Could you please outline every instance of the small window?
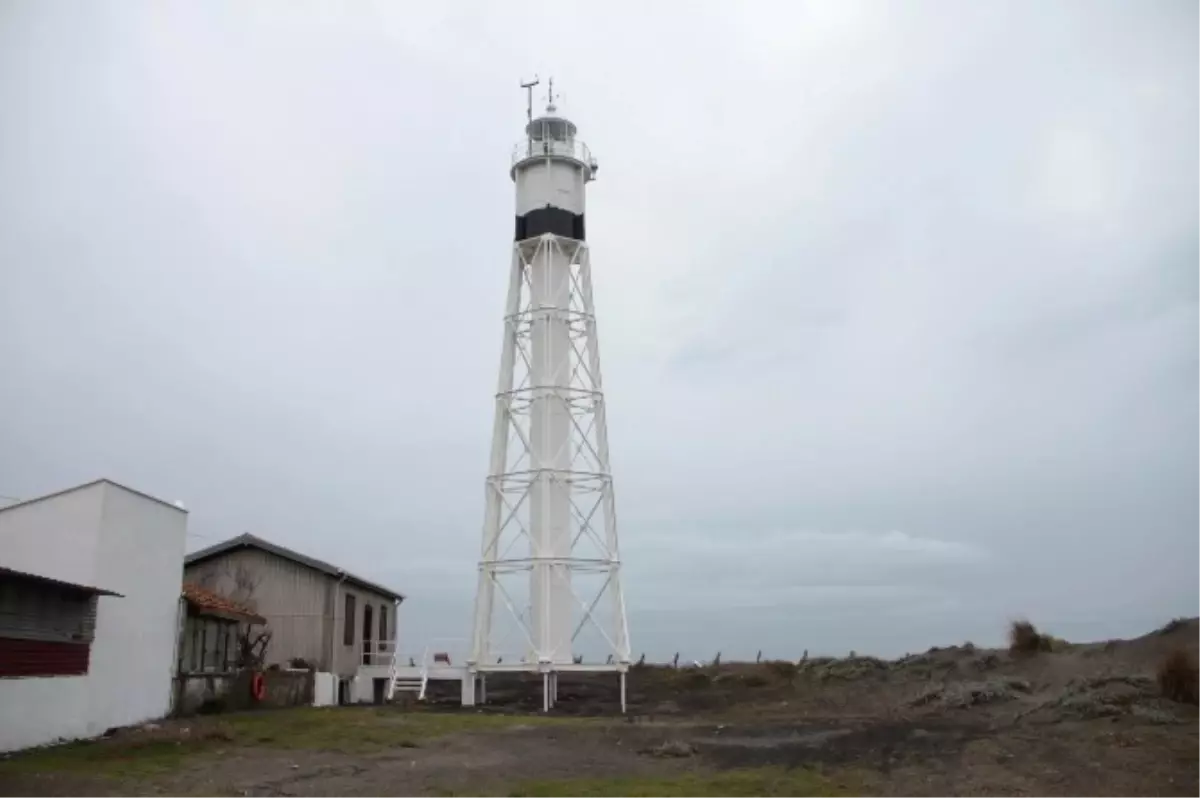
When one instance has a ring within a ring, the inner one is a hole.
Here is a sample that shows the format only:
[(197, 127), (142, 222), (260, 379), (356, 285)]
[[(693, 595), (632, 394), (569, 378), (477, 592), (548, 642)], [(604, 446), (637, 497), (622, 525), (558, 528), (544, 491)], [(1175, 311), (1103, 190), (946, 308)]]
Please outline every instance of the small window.
[(192, 653), (191, 664), (192, 670), (198, 671), (202, 669), (203, 665), (202, 655), (204, 646), (203, 633), (203, 625), (197, 617), (192, 623)]
[(380, 642), (385, 642), (389, 640), (388, 631), (388, 610), (386, 605), (380, 605), (379, 610), (379, 632), (378, 634)]
[(350, 646), (354, 645), (354, 634), (356, 614), (356, 603), (355, 596), (350, 594), (346, 594), (343, 627), (343, 641), (344, 645)]

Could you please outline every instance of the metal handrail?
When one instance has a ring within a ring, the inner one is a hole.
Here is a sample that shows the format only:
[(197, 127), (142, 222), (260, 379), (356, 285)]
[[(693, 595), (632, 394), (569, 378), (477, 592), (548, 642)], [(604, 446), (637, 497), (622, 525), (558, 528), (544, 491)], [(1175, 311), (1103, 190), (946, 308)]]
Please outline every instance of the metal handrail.
[(595, 162), (588, 147), (583, 142), (573, 139), (567, 141), (552, 139), (537, 140), (529, 138), (515, 145), (512, 154), (512, 165), (531, 158), (553, 156), (571, 158), (592, 166)]
[(418, 700), (424, 700), (426, 693), (428, 682), (430, 666), (431, 666), (430, 659), (432, 653), (440, 653), (435, 650), (435, 645), (439, 648), (446, 643), (465, 643), (469, 641), (465, 638), (437, 638), (429, 641), (426, 645), (422, 659), (421, 674), (421, 688), (418, 696)]
[[(427, 669), (431, 663), (431, 656), (436, 653), (440, 653), (444, 650), (451, 647), (444, 645), (449, 643), (458, 644), (464, 644), (470, 641), (466, 638), (436, 638), (427, 642), (422, 659), (422, 667)], [(447, 651), (445, 652), (452, 655), (452, 659), (451, 665), (455, 664), (453, 661), (453, 656), (459, 653), (463, 653), (463, 660), (458, 664), (465, 664), (466, 652)]]
[(369, 665), (390, 664), (398, 652), (398, 641), (394, 640), (378, 641), (364, 641), (361, 653), (366, 655), (367, 662), (361, 664)]

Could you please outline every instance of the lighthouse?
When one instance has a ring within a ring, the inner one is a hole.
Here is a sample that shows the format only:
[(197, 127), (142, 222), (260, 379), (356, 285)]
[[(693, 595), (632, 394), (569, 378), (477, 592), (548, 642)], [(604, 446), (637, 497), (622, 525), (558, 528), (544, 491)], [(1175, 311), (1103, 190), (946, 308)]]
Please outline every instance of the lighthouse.
[(485, 483), (485, 506), (469, 670), (484, 696), (487, 672), (520, 671), (542, 674), (544, 710), (554, 705), (560, 672), (610, 671), (620, 675), (622, 707), (630, 652), (623, 593), (608, 438), (586, 222), (586, 189), (596, 180), (599, 164), (577, 134), (577, 126), (558, 111), (551, 79), (544, 113), (535, 118), (531, 100), (536, 81), (521, 84), (528, 92), (524, 135), (513, 150), (509, 173), (515, 188), (515, 217), (489, 467)]

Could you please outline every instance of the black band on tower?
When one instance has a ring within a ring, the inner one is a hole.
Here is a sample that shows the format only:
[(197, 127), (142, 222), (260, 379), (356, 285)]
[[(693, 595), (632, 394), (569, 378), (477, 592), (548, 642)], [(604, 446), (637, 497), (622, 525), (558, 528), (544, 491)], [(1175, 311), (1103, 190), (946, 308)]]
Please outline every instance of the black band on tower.
[(569, 211), (549, 206), (543, 208), (532, 210), (521, 216), (516, 216), (515, 240), (519, 241), (539, 236), (548, 233), (581, 241), (585, 240), (584, 214), (574, 214)]

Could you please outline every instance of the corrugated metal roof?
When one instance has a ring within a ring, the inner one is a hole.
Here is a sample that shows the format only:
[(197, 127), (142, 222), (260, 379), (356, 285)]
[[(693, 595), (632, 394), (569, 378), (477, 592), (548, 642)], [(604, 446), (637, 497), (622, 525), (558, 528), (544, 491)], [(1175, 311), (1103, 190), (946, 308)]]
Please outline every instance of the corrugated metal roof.
[(70, 582), (0, 566), (0, 574), (34, 581), (48, 585), (76, 590), (92, 594), (119, 597), (125, 597), (121, 594), (107, 589)]
[(185, 556), (185, 565), (191, 565), (240, 548), (255, 548), (298, 563), (337, 578), (344, 578), (346, 582), (403, 602), (405, 595), (349, 573), (329, 563), (304, 555), (282, 546), (270, 542), (253, 535), (246, 533)]

